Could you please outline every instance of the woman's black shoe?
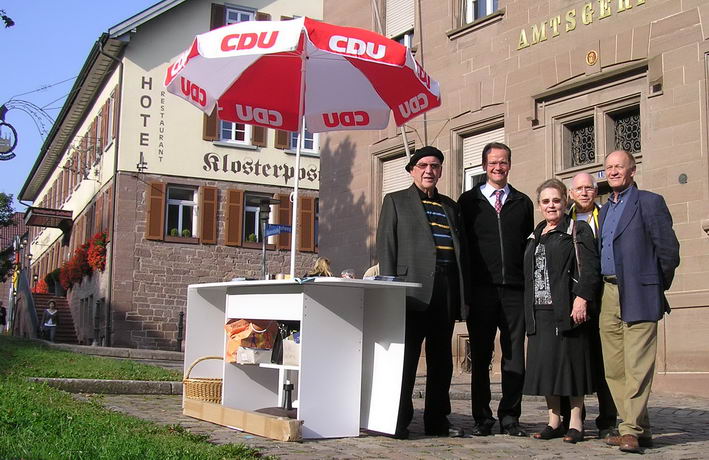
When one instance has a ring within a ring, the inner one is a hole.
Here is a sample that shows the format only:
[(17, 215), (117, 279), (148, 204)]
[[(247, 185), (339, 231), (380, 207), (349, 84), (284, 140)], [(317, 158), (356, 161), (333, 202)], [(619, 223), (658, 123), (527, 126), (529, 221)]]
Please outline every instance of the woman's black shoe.
[(564, 442), (575, 444), (575, 443), (580, 442), (584, 440), (584, 434), (583, 430), (579, 431), (573, 428), (572, 428), (567, 431), (567, 432), (563, 439)]
[(536, 439), (547, 440), (556, 438), (560, 438), (564, 436), (564, 429), (563, 424), (556, 428), (552, 428), (551, 426), (547, 425), (542, 432), (533, 434), (533, 438)]

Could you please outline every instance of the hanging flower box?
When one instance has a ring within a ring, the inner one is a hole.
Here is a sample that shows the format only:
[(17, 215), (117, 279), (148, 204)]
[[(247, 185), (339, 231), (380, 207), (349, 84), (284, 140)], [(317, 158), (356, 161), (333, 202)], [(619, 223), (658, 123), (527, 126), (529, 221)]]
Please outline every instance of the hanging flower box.
[(93, 236), (89, 243), (87, 254), (87, 259), (88, 263), (91, 268), (102, 272), (105, 270), (107, 250), (107, 234), (104, 232), (99, 232)]

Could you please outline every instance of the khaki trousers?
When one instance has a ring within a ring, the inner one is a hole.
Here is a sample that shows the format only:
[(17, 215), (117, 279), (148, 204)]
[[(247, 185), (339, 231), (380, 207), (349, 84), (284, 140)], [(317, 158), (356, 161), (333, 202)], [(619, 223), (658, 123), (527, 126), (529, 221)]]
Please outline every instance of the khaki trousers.
[(621, 435), (632, 435), (643, 438), (651, 438), (650, 424), (647, 407), (654, 374), (657, 346), (657, 322), (626, 323), (622, 321), (618, 286), (604, 281), (604, 289), (599, 323), (606, 380), (622, 422), (618, 427)]

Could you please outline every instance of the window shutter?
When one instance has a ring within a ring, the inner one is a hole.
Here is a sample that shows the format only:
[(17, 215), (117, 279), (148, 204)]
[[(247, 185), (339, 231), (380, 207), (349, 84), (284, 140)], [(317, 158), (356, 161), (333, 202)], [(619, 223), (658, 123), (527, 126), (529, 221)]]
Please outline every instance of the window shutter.
[(225, 232), (225, 244), (228, 246), (242, 246), (243, 208), (243, 190), (227, 190), (227, 198)]
[(104, 208), (104, 227), (103, 227), (107, 234), (107, 239), (110, 240), (111, 238), (112, 227), (113, 211), (113, 189), (109, 187), (105, 193)]
[(110, 98), (105, 101), (105, 102), (101, 110), (101, 116), (100, 139), (100, 151), (103, 152), (108, 144), (108, 138), (107, 140), (108, 132), (109, 111), (110, 105)]
[(204, 244), (217, 244), (217, 201), (218, 195), (217, 188), (213, 187), (204, 186), (201, 188), (200, 201), (200, 241)]
[(164, 229), (166, 188), (166, 184), (159, 182), (148, 183), (146, 192), (146, 196), (148, 203), (148, 210), (146, 230), (146, 234), (145, 238), (151, 240), (163, 240)]
[(389, 193), (407, 188), (411, 185), (412, 179), (409, 173), (405, 170), (405, 166), (408, 162), (406, 156), (402, 156), (391, 160), (384, 161), (382, 167), (382, 192), (381, 199), (383, 200), (384, 196)]
[(58, 207), (62, 207), (61, 206), (64, 202), (64, 198), (65, 198), (64, 194), (63, 185), (63, 174), (61, 173), (57, 176), (56, 183), (57, 187), (58, 203)]
[[(291, 217), (292, 212), (290, 198), (290, 194), (279, 194), (277, 198), (280, 202), (278, 206), (278, 224), (283, 225), (291, 225)], [(278, 249), (290, 249), (291, 233), (281, 233), (278, 235), (277, 246)]]
[(118, 134), (119, 123), (120, 103), (120, 94), (118, 86), (115, 87), (114, 94), (113, 119), (113, 126), (112, 130), (113, 138), (116, 138)]
[(271, 15), (267, 13), (261, 12), (256, 12), (256, 13), (255, 17), (256, 21), (270, 21), (271, 19)]
[(274, 147), (278, 149), (289, 149), (290, 132), (282, 130), (276, 130), (275, 143)]
[(87, 168), (90, 168), (94, 164), (96, 156), (96, 121), (97, 119), (95, 118), (90, 125), (88, 132), (87, 149), (88, 149), (87, 156)]
[(103, 226), (103, 215), (104, 195), (99, 193), (96, 203), (94, 218), (94, 225), (93, 234), (101, 233)]
[(267, 143), (266, 134), (267, 132), (265, 127), (257, 126), (252, 126), (252, 137), (251, 141), (252, 145), (260, 147), (266, 147)]
[(224, 4), (211, 4), (211, 11), (210, 30), (218, 28), (224, 26), (226, 22), (226, 10)]
[(71, 163), (70, 172), (71, 176), (70, 177), (70, 185), (73, 192), (77, 183), (78, 167), (78, 154), (75, 149), (71, 156), (70, 165)]
[(315, 250), (314, 239), (314, 197), (301, 197), (299, 205), (299, 216), (300, 226), (298, 250), (301, 251), (313, 252)]
[(216, 106), (211, 115), (204, 114), (203, 119), (203, 140), (208, 141), (215, 141), (219, 139), (218, 133), (218, 129), (219, 121), (217, 115), (218, 109), (217, 111)]
[(84, 239), (85, 242), (90, 240), (93, 235), (94, 224), (95, 212), (96, 203), (92, 203), (88, 208), (85, 214), (86, 219)]
[(69, 186), (69, 177), (67, 168), (62, 170), (63, 182), (63, 196), (65, 197), (65, 201), (70, 195), (71, 188)]
[(482, 166), (482, 151), (485, 145), (491, 142), (504, 142), (504, 127), (473, 135), (463, 138), (463, 169), (476, 168), (475, 174), (480, 174), (484, 172)]
[(415, 9), (413, 0), (386, 0), (386, 9), (385, 13), (386, 17), (386, 35), (390, 38), (398, 36), (414, 28)]

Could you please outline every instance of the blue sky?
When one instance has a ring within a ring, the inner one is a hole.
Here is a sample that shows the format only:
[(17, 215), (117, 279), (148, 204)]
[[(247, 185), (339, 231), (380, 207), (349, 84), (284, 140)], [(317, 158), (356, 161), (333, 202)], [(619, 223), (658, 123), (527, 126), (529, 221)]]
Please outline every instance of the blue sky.
[[(158, 0), (0, 0), (0, 8), (16, 22), (12, 28), (0, 28), (0, 104), (5, 104), (12, 99), (28, 102), (42, 108), (53, 120), (58, 114), (91, 48), (100, 35), (111, 27), (155, 4)], [(38, 155), (44, 139), (31, 116), (17, 108), (8, 111), (4, 120), (13, 126), (19, 135), (14, 159), (0, 162), (0, 191), (17, 197)], [(15, 200), (15, 209), (21, 211), (26, 208)], [(45, 128), (51, 129), (51, 121)]]

